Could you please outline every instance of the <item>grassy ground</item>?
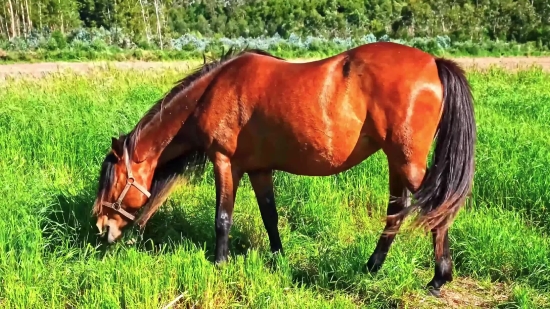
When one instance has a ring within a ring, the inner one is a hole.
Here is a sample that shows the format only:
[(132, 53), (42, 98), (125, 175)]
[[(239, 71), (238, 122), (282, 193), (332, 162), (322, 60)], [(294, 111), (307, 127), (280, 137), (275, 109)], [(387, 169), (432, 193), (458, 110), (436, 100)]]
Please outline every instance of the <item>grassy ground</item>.
[(108, 250), (98, 246), (90, 214), (101, 160), (110, 145), (110, 137), (129, 130), (153, 102), (185, 72), (168, 69), (159, 73), (105, 70), (93, 75), (56, 74), (39, 80), (9, 80), (0, 87), (0, 224), (0, 305), (6, 308), (159, 308), (183, 293), (176, 306), (208, 308), (226, 306), (285, 308), (363, 307), (370, 308), (423, 308), (448, 307), (550, 308), (550, 190), (550, 140), (547, 135), (550, 130), (550, 74), (535, 70), (512, 73), (494, 70), (487, 73), (471, 72), (469, 78), (474, 88), (479, 135), (475, 184), (473, 199), (460, 214), (450, 232), (455, 269), (455, 281), (445, 286), (441, 301), (427, 296), (423, 288), (433, 275), (433, 256), (430, 238), (418, 231), (402, 229), (382, 270), (375, 276), (361, 273), (361, 268), (373, 250), (382, 228), (387, 197), (387, 167), (385, 158), (380, 152), (355, 169), (333, 177), (312, 178), (276, 173), (276, 193), (285, 258), (270, 256), (268, 242), (248, 179), (244, 179), (238, 194), (232, 233), (232, 261), (218, 269), (212, 263), (214, 232), (213, 224), (215, 195), (211, 167), (201, 182), (178, 189), (149, 223), (141, 240), (135, 245), (118, 244)]

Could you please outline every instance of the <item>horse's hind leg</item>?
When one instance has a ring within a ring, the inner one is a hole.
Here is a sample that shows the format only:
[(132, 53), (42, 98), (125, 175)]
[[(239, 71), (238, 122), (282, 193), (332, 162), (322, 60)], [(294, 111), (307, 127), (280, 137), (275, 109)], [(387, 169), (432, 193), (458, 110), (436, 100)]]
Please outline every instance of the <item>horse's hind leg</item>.
[(283, 254), (282, 245), (278, 229), (278, 215), (276, 207), (273, 189), (272, 175), (272, 171), (264, 171), (260, 172), (249, 173), (249, 178), (256, 196), (264, 226), (267, 232), (269, 238), (271, 250), (273, 253), (278, 252)]
[[(433, 240), (433, 244), (435, 251), (435, 267), (434, 276), (427, 286), (432, 295), (436, 296), (440, 296), (440, 288), (446, 283), (452, 281), (452, 265), (451, 256), (449, 248), (448, 229), (438, 231), (432, 230)], [(417, 147), (410, 147), (410, 157), (401, 164), (400, 171), (407, 187), (413, 193), (419, 189), (426, 172), (426, 167), (425, 158), (427, 157), (429, 149), (426, 147), (420, 148), (421, 143), (417, 143)], [(440, 255), (436, 252), (442, 252)], [(440, 248), (443, 250), (436, 250)], [(421, 140), (419, 138), (415, 140)]]
[[(390, 196), (387, 209), (387, 213), (386, 226), (379, 239), (376, 247), (365, 266), (367, 271), (376, 272), (381, 268), (386, 258), (387, 254), (400, 227), (402, 222), (401, 218), (391, 216), (396, 214), (406, 207), (410, 200), (408, 195), (408, 191), (399, 172), (395, 168), (390, 165), (389, 168), (389, 190)], [(407, 197), (404, 199), (395, 199), (395, 198)]]
[[(453, 280), (452, 275), (452, 261), (450, 252), (449, 243), (448, 228), (443, 230), (432, 230), (433, 244), (435, 256), (435, 271), (433, 279), (429, 282), (427, 286), (431, 294), (438, 297), (440, 296), (440, 289), (444, 284)], [(437, 246), (442, 246), (442, 250), (438, 250)], [(438, 234), (444, 235), (438, 239)], [(438, 252), (442, 252), (439, 256)]]

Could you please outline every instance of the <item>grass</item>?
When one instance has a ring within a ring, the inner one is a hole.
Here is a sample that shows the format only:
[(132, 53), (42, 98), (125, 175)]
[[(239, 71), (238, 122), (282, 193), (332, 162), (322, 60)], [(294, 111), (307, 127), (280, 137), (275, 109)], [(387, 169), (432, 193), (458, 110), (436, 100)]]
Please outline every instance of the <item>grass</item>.
[(333, 177), (313, 178), (277, 173), (275, 181), (281, 235), (286, 254), (285, 258), (270, 256), (267, 238), (251, 188), (246, 176), (238, 192), (231, 241), (232, 260), (220, 269), (213, 265), (215, 196), (211, 165), (201, 182), (179, 188), (150, 221), (143, 235), (127, 234), (128, 238), (139, 237), (136, 245), (118, 244), (108, 249), (98, 246), (91, 211), (100, 164), (110, 144), (110, 137), (130, 130), (151, 104), (186, 72), (171, 69), (153, 73), (105, 69), (86, 76), (62, 73), (39, 79), (8, 79), (0, 88), (0, 235), (0, 305), (5, 308), (157, 308), (184, 294), (176, 306), (206, 308), (236, 306), (271, 308), (351, 308), (427, 308), (448, 307), (550, 308), (550, 189), (550, 140), (547, 135), (550, 130), (550, 74), (535, 69), (513, 73), (497, 70), (469, 73), (475, 96), (479, 138), (473, 199), (461, 212), (450, 232), (452, 253), (455, 263), (455, 281), (445, 286), (443, 301), (428, 297), (423, 287), (433, 277), (433, 256), (430, 237), (418, 231), (402, 229), (380, 273), (374, 276), (361, 273), (361, 268), (370, 255), (381, 232), (387, 200), (387, 164), (381, 152), (354, 169)]

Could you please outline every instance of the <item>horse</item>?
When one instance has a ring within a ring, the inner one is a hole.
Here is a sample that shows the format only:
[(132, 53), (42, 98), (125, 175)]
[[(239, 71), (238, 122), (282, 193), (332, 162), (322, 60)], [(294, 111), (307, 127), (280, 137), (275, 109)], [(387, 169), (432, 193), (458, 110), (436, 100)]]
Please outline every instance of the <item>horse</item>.
[[(129, 133), (111, 138), (111, 147), (102, 164), (93, 212), (102, 239), (110, 245), (121, 238), (124, 229), (132, 224), (142, 227), (168, 196), (179, 179), (202, 173), (208, 160), (213, 164), (216, 191), (215, 232), (215, 262), (218, 266), (228, 260), (228, 238), (233, 219), (234, 202), (241, 178), (247, 173), (257, 200), (272, 252), (284, 254), (279, 234), (272, 174), (276, 171), (308, 176), (330, 176), (349, 170), (380, 150), (386, 155), (389, 173), (389, 195), (385, 228), (363, 270), (374, 273), (380, 269), (403, 220), (412, 213), (416, 213), (414, 225), (432, 233), (435, 259), (434, 278), (426, 285), (431, 294), (439, 298), (442, 285), (453, 280), (448, 230), (457, 214), (471, 192), (475, 166), (474, 159), (476, 128), (471, 88), (461, 67), (452, 60), (433, 56), (419, 49), (390, 42), (378, 42), (359, 46), (324, 59), (301, 63), (293, 63), (259, 49), (246, 49), (236, 52), (231, 49), (217, 60), (206, 61), (193, 72), (179, 81), (161, 99), (157, 101)], [(435, 143), (431, 167), (428, 163), (432, 143)]]

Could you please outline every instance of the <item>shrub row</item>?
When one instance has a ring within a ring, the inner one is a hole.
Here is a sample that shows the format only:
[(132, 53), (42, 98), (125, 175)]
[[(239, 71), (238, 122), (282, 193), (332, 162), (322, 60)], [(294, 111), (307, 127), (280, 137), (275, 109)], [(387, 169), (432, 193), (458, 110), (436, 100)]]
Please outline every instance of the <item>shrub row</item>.
[(175, 39), (171, 39), (166, 45), (160, 47), (153, 44), (136, 44), (130, 41), (127, 36), (117, 34), (101, 29), (78, 29), (65, 36), (59, 32), (47, 33), (34, 32), (26, 38), (19, 38), (9, 41), (0, 41), (0, 60), (6, 62), (63, 60), (68, 61), (106, 60), (171, 60), (198, 58), (204, 53), (212, 53), (216, 54), (232, 46), (241, 49), (246, 47), (263, 49), (284, 57), (326, 57), (362, 44), (380, 41), (391, 41), (415, 47), (436, 55), (493, 56), (509, 55), (516, 56), (531, 56), (544, 55), (550, 53), (547, 47), (541, 44), (532, 43), (518, 44), (511, 42), (486, 41), (481, 43), (475, 43), (470, 41), (462, 42), (452, 42), (448, 36), (437, 36), (433, 38), (414, 38), (409, 40), (391, 39), (386, 35), (380, 37), (370, 34), (357, 38), (334, 38), (330, 39), (310, 36), (302, 37), (292, 34), (287, 39), (277, 35), (270, 37), (233, 38), (221, 37), (206, 38), (196, 34), (189, 33)]

